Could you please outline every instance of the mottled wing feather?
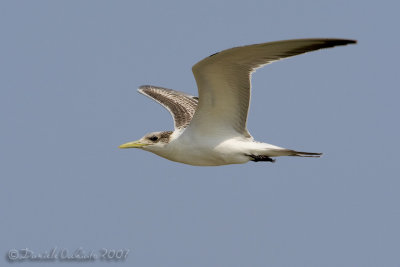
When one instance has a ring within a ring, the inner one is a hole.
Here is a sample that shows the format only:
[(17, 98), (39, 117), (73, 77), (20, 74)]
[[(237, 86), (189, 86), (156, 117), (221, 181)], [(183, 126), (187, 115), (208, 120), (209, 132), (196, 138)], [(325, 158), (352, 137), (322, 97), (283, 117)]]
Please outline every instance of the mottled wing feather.
[(138, 91), (143, 94), (151, 98), (160, 104), (168, 110), (171, 114), (174, 120), (174, 125), (176, 129), (185, 128), (190, 122), (195, 112), (198, 102), (198, 98), (181, 92), (170, 89), (147, 85), (139, 87)]
[(236, 132), (245, 136), (250, 136), (247, 130), (246, 124), (249, 105), (250, 100), (251, 74), (256, 69), (272, 62), (285, 58), (320, 49), (349, 44), (356, 43), (354, 40), (336, 39), (296, 39), (251, 45), (232, 48), (212, 55), (195, 64), (192, 69), (197, 83), (199, 94), (199, 102), (197, 110), (188, 129), (200, 134), (214, 135), (223, 132)]

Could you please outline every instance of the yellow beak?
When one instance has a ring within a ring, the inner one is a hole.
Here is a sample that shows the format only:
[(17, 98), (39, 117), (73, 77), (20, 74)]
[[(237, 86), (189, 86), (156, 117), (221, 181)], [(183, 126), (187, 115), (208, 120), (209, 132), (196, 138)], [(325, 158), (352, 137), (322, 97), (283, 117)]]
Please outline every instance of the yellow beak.
[(144, 146), (147, 146), (148, 144), (141, 143), (138, 139), (138, 141), (134, 141), (123, 144), (118, 147), (121, 148), (140, 148)]

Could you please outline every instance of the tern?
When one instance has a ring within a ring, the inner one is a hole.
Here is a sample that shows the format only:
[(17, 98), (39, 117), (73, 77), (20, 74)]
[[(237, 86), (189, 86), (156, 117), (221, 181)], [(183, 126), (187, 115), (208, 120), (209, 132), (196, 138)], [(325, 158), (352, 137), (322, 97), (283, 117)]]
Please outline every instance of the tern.
[(165, 88), (147, 85), (139, 87), (138, 91), (154, 100), (166, 108), (172, 115), (174, 122), (174, 131), (168, 131), (154, 132), (147, 134), (139, 140), (122, 144), (119, 148), (139, 148), (153, 153), (172, 161), (199, 166), (214, 166), (232, 164), (241, 164), (249, 161), (260, 162), (275, 162), (275, 157), (284, 156), (311, 157), (320, 157), (322, 153), (303, 152), (285, 148), (254, 140), (247, 129), (246, 123), (247, 119), (251, 92), (251, 76), (256, 69), (278, 60), (316, 50), (357, 43), (355, 40), (326, 38), (314, 38), (312, 39), (298, 39), (270, 42), (231, 48), (211, 55), (194, 65), (192, 69), (198, 88), (198, 97), (192, 96), (185, 93)]

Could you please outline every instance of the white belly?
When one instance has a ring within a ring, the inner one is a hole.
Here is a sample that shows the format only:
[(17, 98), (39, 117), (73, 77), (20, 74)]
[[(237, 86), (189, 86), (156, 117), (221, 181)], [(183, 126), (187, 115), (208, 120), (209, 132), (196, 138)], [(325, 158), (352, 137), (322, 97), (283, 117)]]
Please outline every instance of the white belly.
[(249, 158), (246, 154), (246, 149), (245, 145), (249, 142), (240, 142), (231, 139), (223, 142), (211, 142), (206, 139), (199, 142), (182, 142), (178, 139), (171, 142), (168, 146), (168, 148), (163, 151), (159, 151), (158, 155), (173, 161), (199, 166), (212, 166), (232, 164), (240, 164), (248, 162)]

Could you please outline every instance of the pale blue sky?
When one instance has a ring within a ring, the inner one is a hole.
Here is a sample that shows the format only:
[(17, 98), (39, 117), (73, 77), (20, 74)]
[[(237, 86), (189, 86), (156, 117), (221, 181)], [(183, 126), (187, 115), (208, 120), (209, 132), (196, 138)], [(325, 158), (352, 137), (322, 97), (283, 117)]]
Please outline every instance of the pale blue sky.
[[(364, 266), (400, 266), (399, 121), (399, 5), (397, 1), (139, 1), (1, 1), (0, 6), (0, 163), (1, 188), (0, 193), (0, 252), (4, 255), (12, 248), (29, 248), (39, 253), (57, 246), (72, 251), (80, 247), (89, 250), (128, 248), (131, 252), (121, 266), (210, 266), (214, 267), (265, 266)], [(119, 144), (139, 138), (147, 132), (173, 129), (172, 118), (162, 107), (136, 92), (138, 85), (151, 84), (197, 94), (191, 66), (208, 55), (234, 46), (286, 39), (309, 37), (332, 37), (358, 39), (358, 45), (324, 50), (278, 62), (257, 71), (253, 78), (253, 93), (248, 128), (257, 140), (299, 150), (325, 152), (321, 159), (279, 158), (276, 163), (255, 163), (218, 167), (194, 167), (171, 162), (144, 151), (117, 149)], [(22, 263), (17, 266), (41, 266), (81, 265), (57, 262), (49, 263)], [(112, 266), (109, 262), (97, 261), (90, 266)], [(4, 256), (2, 266), (8, 264)]]

